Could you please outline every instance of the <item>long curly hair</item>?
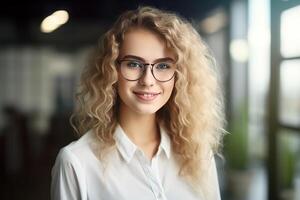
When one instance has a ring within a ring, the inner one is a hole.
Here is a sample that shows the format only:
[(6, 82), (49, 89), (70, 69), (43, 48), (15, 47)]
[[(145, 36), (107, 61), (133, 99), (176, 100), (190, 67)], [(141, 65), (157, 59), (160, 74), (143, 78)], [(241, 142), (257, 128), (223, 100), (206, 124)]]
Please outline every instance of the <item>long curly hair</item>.
[(79, 90), (76, 96), (79, 103), (77, 108), (71, 118), (72, 125), (80, 135), (91, 129), (95, 132), (99, 141), (104, 145), (104, 150), (115, 145), (113, 135), (118, 122), (118, 111), (119, 99), (116, 88), (118, 79), (116, 61), (119, 55), (119, 49), (127, 31), (135, 27), (140, 27), (150, 30), (159, 35), (164, 39), (168, 47), (172, 48), (176, 56), (176, 63), (177, 67), (175, 77), (175, 85), (170, 98), (166, 104), (157, 112), (157, 119), (164, 128), (170, 137), (173, 151), (180, 167), (179, 175), (184, 177), (195, 189), (205, 181), (202, 177), (206, 169), (208, 159), (212, 159), (212, 155), (219, 152), (224, 131), (223, 99), (219, 83), (214, 60), (206, 46), (197, 32), (188, 21), (173, 13), (164, 11), (150, 7), (139, 7), (138, 9), (126, 12), (120, 16), (113, 26), (104, 36), (99, 44), (97, 49), (91, 57), (89, 64), (85, 67), (82, 73)]

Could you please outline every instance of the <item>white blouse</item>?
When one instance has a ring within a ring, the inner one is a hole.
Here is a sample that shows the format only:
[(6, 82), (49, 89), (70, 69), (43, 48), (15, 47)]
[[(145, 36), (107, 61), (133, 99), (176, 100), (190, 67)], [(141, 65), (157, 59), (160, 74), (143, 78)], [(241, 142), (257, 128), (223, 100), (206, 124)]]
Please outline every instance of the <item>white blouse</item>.
[[(58, 155), (54, 166), (52, 170), (51, 195), (51, 200), (197, 200), (205, 200), (198, 196), (178, 173), (179, 168), (171, 149), (170, 139), (166, 132), (161, 128), (161, 141), (158, 151), (151, 161), (147, 159), (143, 152), (130, 140), (118, 124), (114, 135), (116, 142), (116, 148), (109, 155), (106, 162), (102, 160), (98, 159), (96, 147), (99, 144), (93, 131), (88, 132), (78, 140), (61, 149)], [(211, 188), (215, 188), (213, 200), (219, 200), (220, 196), (216, 170), (214, 159), (212, 159), (211, 178), (208, 182), (213, 184)]]

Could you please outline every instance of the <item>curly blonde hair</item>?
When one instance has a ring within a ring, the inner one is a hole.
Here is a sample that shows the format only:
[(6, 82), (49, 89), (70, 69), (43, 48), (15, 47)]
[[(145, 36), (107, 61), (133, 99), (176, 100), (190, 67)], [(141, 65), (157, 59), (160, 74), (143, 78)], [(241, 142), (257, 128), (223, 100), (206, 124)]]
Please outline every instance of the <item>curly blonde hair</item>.
[(74, 113), (71, 119), (72, 124), (76, 131), (81, 135), (90, 129), (94, 130), (99, 140), (104, 144), (106, 149), (115, 145), (113, 135), (117, 124), (119, 99), (116, 88), (118, 78), (116, 66), (116, 61), (119, 55), (119, 49), (126, 33), (130, 29), (136, 27), (141, 27), (152, 31), (159, 35), (165, 40), (168, 47), (172, 48), (176, 56), (176, 61), (177, 67), (175, 79), (175, 86), (169, 100), (157, 113), (157, 119), (169, 135), (171, 140), (172, 148), (180, 166), (180, 170), (179, 175), (184, 176), (193, 187), (197, 187), (205, 170), (207, 159), (211, 159), (212, 151), (215, 153), (219, 152), (224, 131), (223, 100), (216, 73), (214, 61), (208, 49), (197, 32), (190, 23), (175, 14), (150, 7), (141, 7), (135, 10), (128, 11), (121, 15), (109, 31), (105, 34), (101, 44), (85, 69), (82, 74), (79, 90), (77, 97), (79, 104), (78, 110)]

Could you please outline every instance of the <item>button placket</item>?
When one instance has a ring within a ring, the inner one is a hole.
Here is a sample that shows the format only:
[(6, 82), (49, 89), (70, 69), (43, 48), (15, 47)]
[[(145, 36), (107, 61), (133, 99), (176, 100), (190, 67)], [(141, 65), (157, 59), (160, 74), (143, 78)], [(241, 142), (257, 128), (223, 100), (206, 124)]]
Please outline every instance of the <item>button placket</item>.
[[(152, 168), (153, 164), (155, 166), (156, 163), (152, 163), (148, 161), (145, 157), (142, 152), (139, 152), (138, 155), (138, 159), (144, 171), (144, 172), (148, 178), (149, 183), (150, 187), (156, 198), (157, 199), (162, 200), (166, 200), (163, 190), (163, 189), (159, 181), (157, 176)], [(156, 162), (156, 160), (152, 160), (155, 162)]]

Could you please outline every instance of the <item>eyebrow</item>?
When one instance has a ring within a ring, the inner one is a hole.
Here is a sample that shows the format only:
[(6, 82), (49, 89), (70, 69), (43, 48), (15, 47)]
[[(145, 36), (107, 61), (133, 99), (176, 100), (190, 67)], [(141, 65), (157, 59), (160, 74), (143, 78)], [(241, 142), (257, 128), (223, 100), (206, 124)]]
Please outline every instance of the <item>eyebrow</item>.
[[(145, 62), (147, 61), (143, 58), (138, 56), (132, 55), (126, 55), (120, 60), (129, 59), (133, 59), (138, 60), (144, 62)], [(153, 61), (154, 63), (157, 62), (170, 61), (175, 62), (174, 59), (173, 59), (169, 57), (163, 57), (165, 58), (160, 58), (156, 59)]]

